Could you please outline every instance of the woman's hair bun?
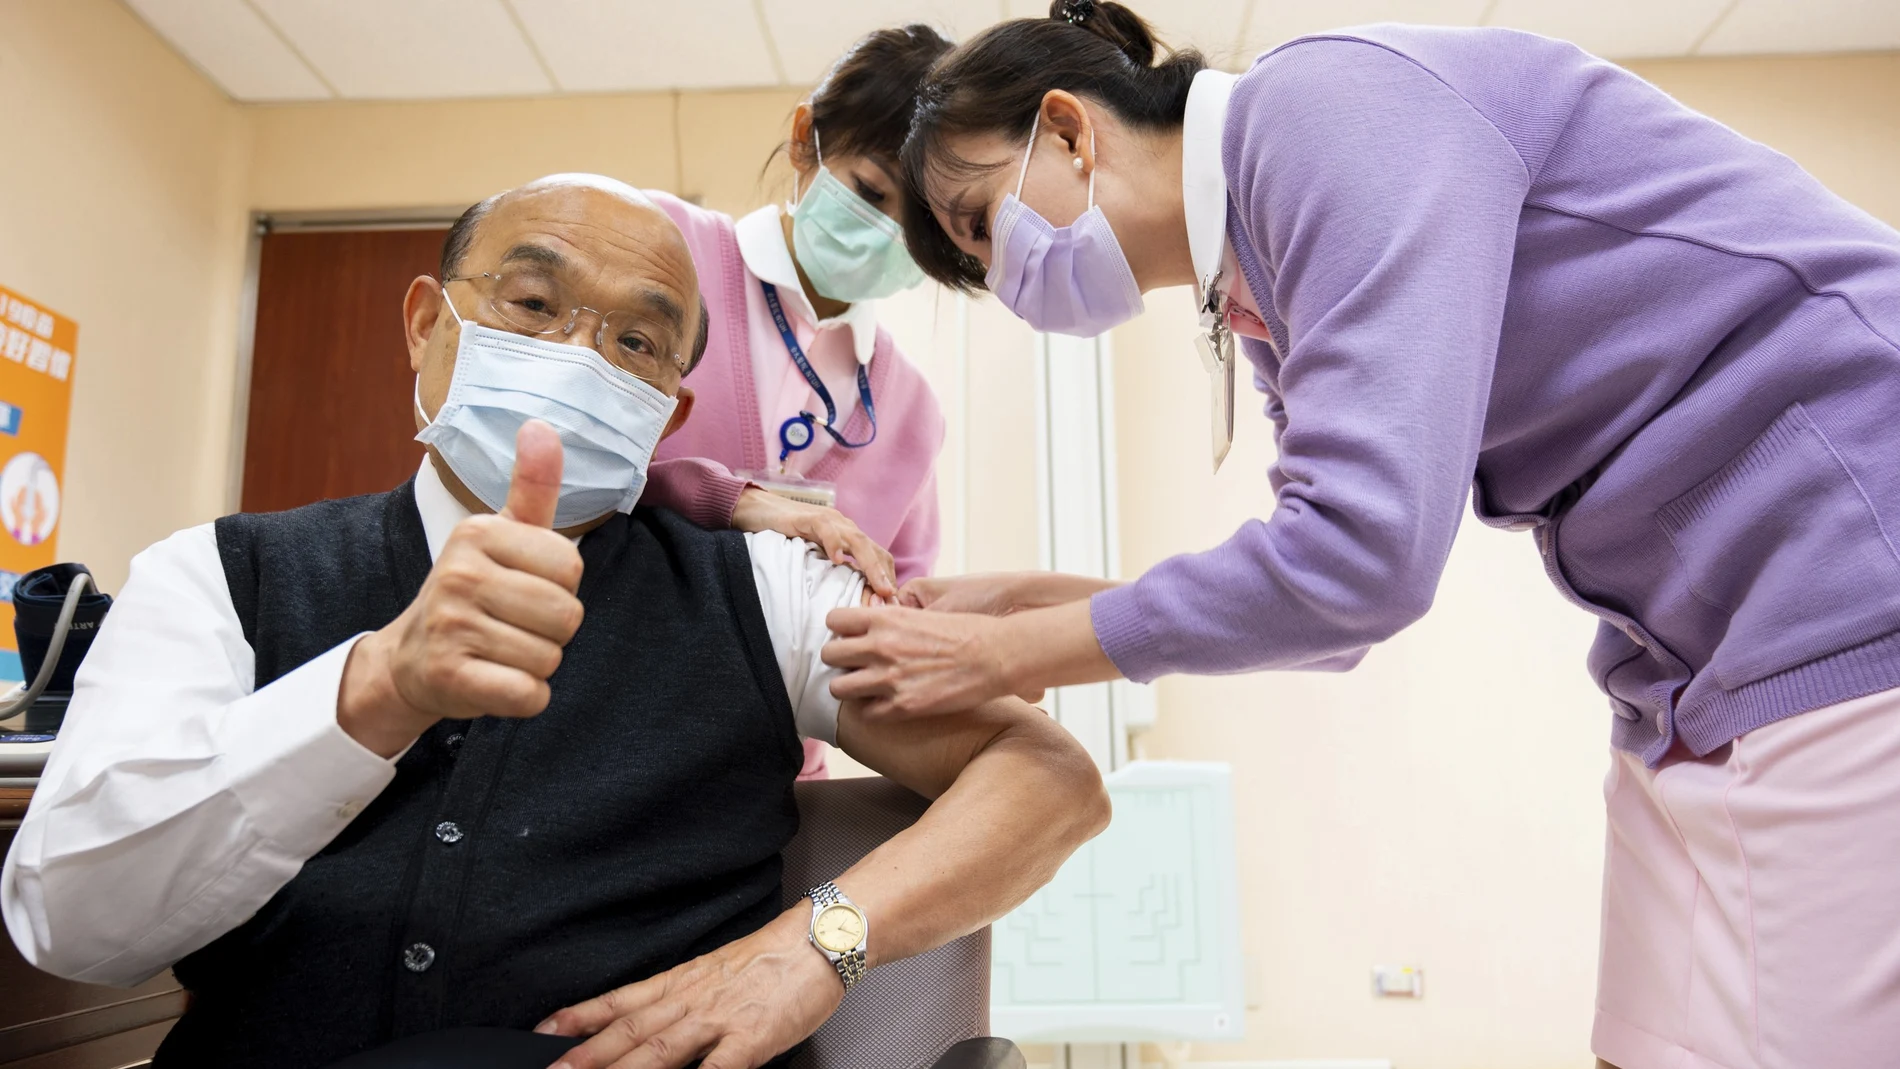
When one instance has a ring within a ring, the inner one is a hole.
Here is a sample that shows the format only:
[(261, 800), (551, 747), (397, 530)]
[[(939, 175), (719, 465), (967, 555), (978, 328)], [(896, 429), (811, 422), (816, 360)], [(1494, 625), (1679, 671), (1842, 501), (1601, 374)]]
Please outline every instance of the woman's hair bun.
[(1159, 53), (1163, 50), (1151, 28), (1139, 15), (1125, 5), (1107, 0), (1054, 0), (1050, 6), (1050, 19), (1068, 23), (1104, 39), (1125, 54), (1131, 62), (1140, 67), (1153, 67)]

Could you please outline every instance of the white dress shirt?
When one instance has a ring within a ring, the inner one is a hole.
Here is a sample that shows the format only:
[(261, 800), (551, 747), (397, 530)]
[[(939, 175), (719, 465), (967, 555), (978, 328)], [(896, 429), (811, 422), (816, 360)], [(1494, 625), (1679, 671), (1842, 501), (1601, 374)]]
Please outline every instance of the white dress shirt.
[[(873, 362), (879, 322), (874, 301), (857, 301), (836, 317), (820, 320), (806, 296), (784, 236), (781, 206), (767, 205), (735, 221), (735, 237), (747, 274), (748, 342), (764, 440), (774, 468), (780, 448), (779, 431), (782, 422), (804, 410), (823, 418), (824, 406), (793, 361), (765, 302), (761, 281), (774, 284), (787, 319), (815, 372), (831, 394), (840, 428), (860, 406), (856, 370)], [(836, 444), (820, 430), (809, 448), (789, 456), (784, 467), (793, 474), (808, 470)]]
[[(394, 764), (357, 744), (336, 723), (337, 693), (354, 637), (259, 690), (254, 690), (254, 656), (232, 604), (212, 524), (179, 532), (141, 553), (79, 673), (69, 713), (0, 878), (0, 909), (14, 941), (29, 963), (77, 981), (136, 984), (241, 924), (258, 910), (394, 779)], [(820, 661), (829, 609), (860, 604), (864, 584), (857, 572), (832, 565), (808, 544), (768, 532), (746, 536), (765, 620), (801, 735), (834, 743), (839, 705), (828, 689), (837, 672)], [(416, 482), (416, 497), (432, 560), (468, 511), (450, 494), (426, 458)]]

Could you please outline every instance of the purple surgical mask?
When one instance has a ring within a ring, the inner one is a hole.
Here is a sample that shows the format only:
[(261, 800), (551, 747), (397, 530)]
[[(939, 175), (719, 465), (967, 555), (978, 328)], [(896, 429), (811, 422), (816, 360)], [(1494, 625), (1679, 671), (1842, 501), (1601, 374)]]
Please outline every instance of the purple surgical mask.
[(1006, 197), (997, 211), (992, 227), (992, 262), (985, 281), (988, 289), (1010, 310), (1038, 331), (1093, 338), (1140, 315), (1144, 306), (1141, 292), (1108, 220), (1093, 200), (1094, 172), (1089, 173), (1088, 210), (1068, 227), (1056, 228), (1019, 198), (1035, 143), (1039, 112), (1025, 154), (1016, 192)]

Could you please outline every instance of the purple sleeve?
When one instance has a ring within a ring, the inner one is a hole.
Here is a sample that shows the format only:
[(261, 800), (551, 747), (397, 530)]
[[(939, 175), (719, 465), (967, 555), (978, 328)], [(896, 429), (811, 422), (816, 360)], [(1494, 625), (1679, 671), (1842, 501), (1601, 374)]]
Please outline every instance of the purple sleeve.
[(749, 482), (734, 475), (719, 462), (703, 458), (685, 457), (654, 461), (649, 468), (647, 484), (640, 500), (640, 504), (670, 509), (703, 528), (717, 530), (730, 528), (733, 511)]
[(1094, 596), (1091, 617), (1104, 650), (1125, 676), (1145, 681), (1170, 672), (1212, 673), (1345, 665), (1428, 610), (1454, 538), (1476, 464), (1527, 174), (1522, 161), (1496, 128), (1429, 72), (1397, 54), (1359, 41), (1321, 40), (1292, 45), (1262, 60), (1236, 87), (1225, 141), (1227, 174), (1240, 221), (1273, 282), (1272, 303), (1293, 339), (1277, 381), (1286, 420), (1276, 467), (1276, 507), (1268, 521), (1250, 521), (1218, 548), (1165, 560), (1133, 584)]

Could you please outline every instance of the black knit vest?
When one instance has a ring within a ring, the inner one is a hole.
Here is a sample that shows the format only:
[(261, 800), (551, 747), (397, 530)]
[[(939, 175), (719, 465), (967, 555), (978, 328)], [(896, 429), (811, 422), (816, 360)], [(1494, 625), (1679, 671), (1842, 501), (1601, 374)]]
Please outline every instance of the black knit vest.
[[(250, 920), (179, 963), (174, 971), (193, 999), (153, 1063), (166, 1069), (312, 1069), (403, 1035), (464, 1025), (530, 1028), (552, 1011), (664, 970), (760, 928), (780, 910), (780, 852), (797, 828), (792, 785), (801, 764), (800, 744), (760, 606), (743, 537), (703, 531), (669, 512), (641, 509), (612, 519), (582, 540), (584, 623), (551, 682), (552, 704), (533, 720), (478, 719), (438, 723), (399, 760), (394, 781)], [(217, 540), (235, 609), (255, 654), (258, 690), (355, 634), (386, 626), (416, 597), (431, 565), (411, 483), (393, 492), (217, 521)]]

